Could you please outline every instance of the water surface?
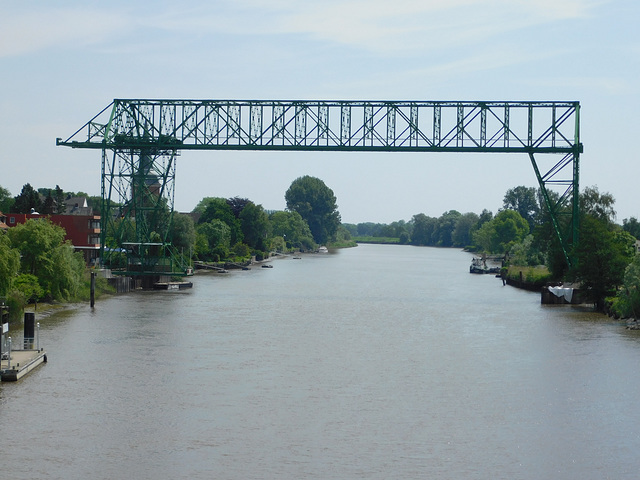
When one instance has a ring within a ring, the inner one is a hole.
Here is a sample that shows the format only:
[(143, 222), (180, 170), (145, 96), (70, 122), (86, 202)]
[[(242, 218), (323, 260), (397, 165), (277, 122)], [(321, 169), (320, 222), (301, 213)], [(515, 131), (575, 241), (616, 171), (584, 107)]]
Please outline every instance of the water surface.
[(603, 479), (640, 478), (640, 418), (637, 406), (640, 390), (636, 372), (640, 363), (640, 337), (617, 322), (582, 308), (540, 305), (540, 295), (503, 286), (494, 276), (469, 275), (470, 254), (451, 249), (364, 245), (328, 254), (273, 260), (274, 268), (219, 274), (197, 274), (193, 290), (176, 292), (139, 292), (100, 300), (93, 311), (87, 305), (41, 320), (41, 342), (48, 351), (49, 363), (16, 384), (0, 384), (0, 419), (2, 471), (9, 478), (184, 478), (253, 479), (276, 478), (346, 479), (432, 478), (455, 479)]

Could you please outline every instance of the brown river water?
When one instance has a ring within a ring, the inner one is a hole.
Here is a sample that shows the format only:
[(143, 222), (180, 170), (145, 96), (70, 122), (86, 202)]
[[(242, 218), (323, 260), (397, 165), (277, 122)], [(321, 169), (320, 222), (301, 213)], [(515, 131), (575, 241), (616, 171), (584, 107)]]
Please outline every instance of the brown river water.
[[(540, 305), (540, 295), (506, 286), (493, 276), (468, 274), (471, 255), (458, 250), (396, 246), (363, 245), (356, 248), (271, 261), (274, 268), (195, 275), (193, 289), (173, 292), (138, 292), (99, 300), (92, 311), (88, 305), (40, 319), (40, 341), (48, 353), (48, 363), (16, 383), (0, 383), (0, 475), (13, 479), (162, 479), (167, 478), (220, 479), (640, 479), (640, 335), (618, 322), (580, 307)], [(10, 333), (18, 343), (20, 326)]]

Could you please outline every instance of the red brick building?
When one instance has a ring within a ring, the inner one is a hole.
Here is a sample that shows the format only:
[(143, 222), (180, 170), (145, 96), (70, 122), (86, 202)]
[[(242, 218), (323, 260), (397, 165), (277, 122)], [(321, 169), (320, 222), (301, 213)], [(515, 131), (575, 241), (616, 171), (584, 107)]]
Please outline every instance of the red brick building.
[(4, 215), (6, 225), (10, 228), (19, 224), (25, 223), (27, 219), (38, 218), (47, 218), (53, 223), (60, 226), (65, 229), (66, 233), (65, 239), (71, 242), (75, 250), (83, 253), (85, 260), (89, 265), (93, 264), (99, 255), (100, 241), (100, 216), (94, 215), (43, 215), (35, 213), (31, 214), (23, 214), (9, 213)]

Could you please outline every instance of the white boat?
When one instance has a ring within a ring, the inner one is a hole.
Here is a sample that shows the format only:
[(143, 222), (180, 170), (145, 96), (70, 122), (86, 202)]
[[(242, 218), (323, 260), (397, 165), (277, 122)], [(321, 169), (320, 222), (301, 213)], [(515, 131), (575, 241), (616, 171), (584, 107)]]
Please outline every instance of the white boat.
[(318, 253), (328, 253), (328, 250), (326, 246), (320, 246), (318, 250)]

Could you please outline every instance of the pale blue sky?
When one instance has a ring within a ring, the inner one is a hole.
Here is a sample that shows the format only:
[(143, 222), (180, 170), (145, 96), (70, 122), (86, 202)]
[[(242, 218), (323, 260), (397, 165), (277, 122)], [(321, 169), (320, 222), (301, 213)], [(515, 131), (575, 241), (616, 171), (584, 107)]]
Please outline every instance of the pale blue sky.
[[(639, 170), (637, 153), (640, 63), (640, 3), (635, 0), (323, 0), (154, 1), (42, 1), (20, 2), (0, 0), (0, 184), (16, 196), (24, 183), (100, 195), (100, 152), (55, 147), (55, 137), (68, 137), (115, 98), (433, 100), (576, 100), (581, 102), (581, 136), (585, 150), (581, 158), (581, 187), (594, 186), (615, 196), (618, 219), (640, 216)], [(417, 212), (436, 217), (453, 208), (462, 212), (500, 209), (506, 189), (519, 185), (538, 187), (528, 156), (476, 154), (400, 154), (217, 152), (184, 152), (178, 160), (175, 209), (188, 212), (205, 196), (246, 197), (268, 209), (284, 209), (284, 192), (297, 176), (319, 176), (335, 193), (344, 222), (409, 220)]]

